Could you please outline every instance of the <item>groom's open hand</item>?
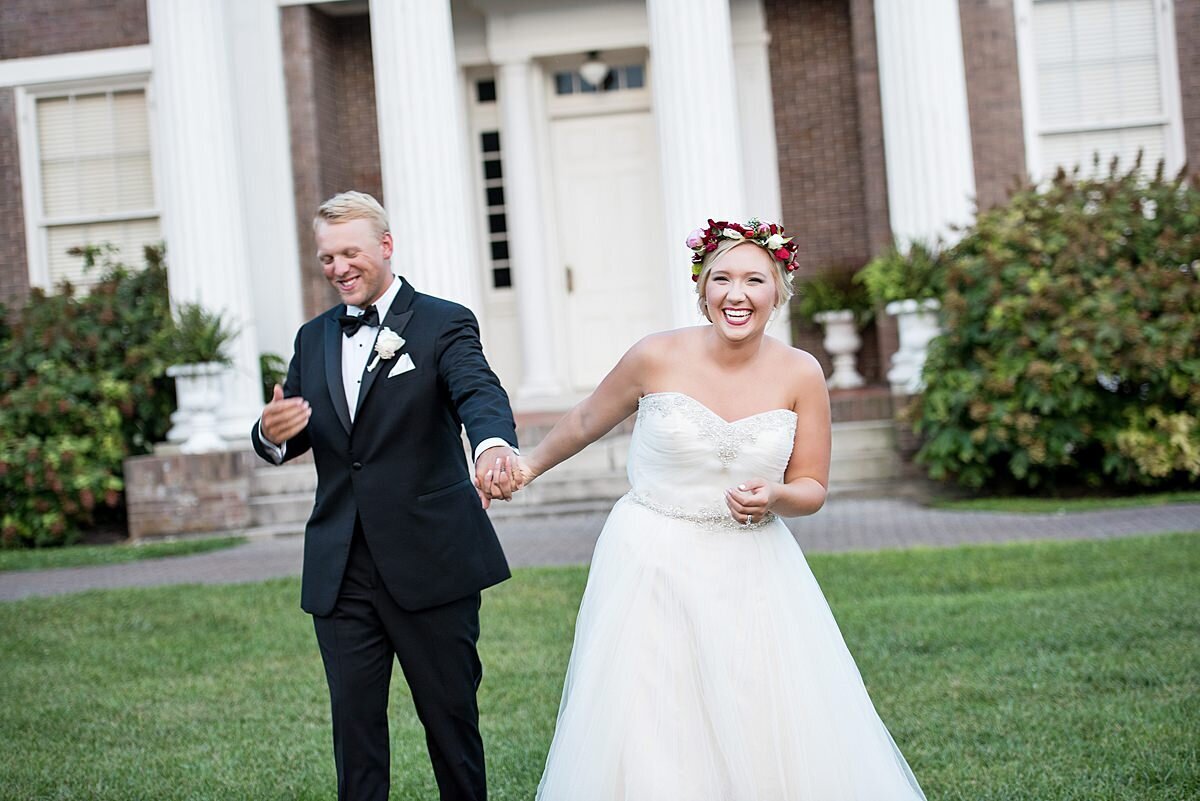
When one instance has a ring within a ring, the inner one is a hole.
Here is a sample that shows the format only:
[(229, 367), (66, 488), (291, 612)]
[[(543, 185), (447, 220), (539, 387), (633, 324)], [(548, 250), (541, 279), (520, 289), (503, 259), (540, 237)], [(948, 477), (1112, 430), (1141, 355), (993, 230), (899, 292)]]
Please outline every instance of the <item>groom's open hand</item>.
[(484, 508), (488, 508), (493, 499), (511, 500), (513, 493), (521, 488), (517, 474), (518, 458), (511, 448), (504, 446), (495, 446), (484, 451), (476, 461), (474, 482)]
[(280, 384), (275, 384), (271, 401), (265, 406), (260, 419), (260, 435), (272, 444), (279, 446), (296, 435), (306, 427), (311, 413), (311, 407), (302, 397), (284, 398)]

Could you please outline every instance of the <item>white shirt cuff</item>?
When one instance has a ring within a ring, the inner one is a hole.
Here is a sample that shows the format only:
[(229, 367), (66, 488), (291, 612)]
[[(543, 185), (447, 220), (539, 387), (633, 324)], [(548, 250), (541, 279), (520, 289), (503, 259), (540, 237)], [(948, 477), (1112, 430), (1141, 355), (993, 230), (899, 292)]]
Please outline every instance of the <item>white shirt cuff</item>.
[(494, 437), (483, 440), (475, 449), (474, 454), (474, 461), (477, 462), (481, 454), (488, 449), (492, 447), (503, 446), (511, 448), (519, 456), (519, 450), (515, 447), (511, 446), (508, 442), (501, 438)]
[(275, 464), (281, 464), (286, 453), (286, 441), (281, 445), (276, 445), (267, 440), (261, 433), (261, 418), (255, 429), (255, 435), (259, 442), (272, 458)]

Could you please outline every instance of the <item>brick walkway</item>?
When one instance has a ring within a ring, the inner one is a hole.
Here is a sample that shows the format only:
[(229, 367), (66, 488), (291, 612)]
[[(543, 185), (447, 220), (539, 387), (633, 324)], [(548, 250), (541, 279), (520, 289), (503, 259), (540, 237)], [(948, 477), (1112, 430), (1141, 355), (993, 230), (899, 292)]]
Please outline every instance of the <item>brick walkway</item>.
[[(1100, 539), (1142, 534), (1200, 530), (1200, 504), (1184, 504), (1056, 515), (1006, 514), (934, 510), (905, 500), (832, 499), (816, 516), (787, 521), (806, 552), (861, 550), (1041, 539)], [(298, 575), (301, 563), (302, 537), (290, 536), (252, 541), (238, 547), (201, 555), (149, 560), (118, 565), (0, 573), (0, 601), (89, 590), (183, 583), (224, 584)], [(586, 564), (606, 516), (602, 510), (551, 517), (499, 517), (495, 523), (512, 566)]]

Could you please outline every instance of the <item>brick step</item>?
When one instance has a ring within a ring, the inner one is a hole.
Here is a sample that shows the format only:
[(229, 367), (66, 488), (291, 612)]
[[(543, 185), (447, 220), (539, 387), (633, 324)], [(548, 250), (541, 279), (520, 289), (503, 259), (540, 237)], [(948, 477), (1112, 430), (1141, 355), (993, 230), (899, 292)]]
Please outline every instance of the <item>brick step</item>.
[(313, 491), (251, 497), (249, 504), (252, 527), (269, 526), (284, 524), (299, 524), (301, 528), (312, 512), (313, 502)]
[(315, 465), (311, 463), (301, 464), (287, 464), (279, 466), (267, 466), (255, 468), (251, 476), (250, 491), (253, 497), (288, 494), (307, 492), (311, 495), (317, 484)]

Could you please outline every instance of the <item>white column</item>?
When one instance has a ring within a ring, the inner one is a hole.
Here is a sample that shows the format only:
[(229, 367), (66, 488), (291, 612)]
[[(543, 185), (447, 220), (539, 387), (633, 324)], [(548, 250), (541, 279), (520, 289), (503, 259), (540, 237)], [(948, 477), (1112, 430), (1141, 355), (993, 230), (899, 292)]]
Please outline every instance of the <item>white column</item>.
[(663, 189), (667, 247), (666, 263), (669, 267), (673, 324), (680, 326), (701, 322), (696, 309), (694, 285), (689, 279), (689, 253), (684, 243), (688, 233), (710, 218), (744, 221), (746, 214), (736, 81), (734, 66), (728, 0), (647, 0), (654, 113), (657, 125)]
[(171, 0), (149, 0), (147, 4), (153, 64), (153, 104), (152, 122), (164, 236), (167, 246), (169, 288), (174, 302), (195, 302), (223, 315), (239, 332), (229, 352), (234, 362), (223, 383), (223, 400), (217, 423), (224, 437), (244, 444), (262, 406), (257, 340), (250, 275), (256, 267), (256, 256), (248, 249), (239, 175), (234, 103), (226, 45), (226, 29), (222, 3), (178, 3)]
[(418, 290), (464, 304), (480, 314), (482, 307), (477, 264), (473, 262), (475, 213), (469, 201), (469, 161), (461, 98), (462, 87), (455, 58), (449, 0), (370, 0), (370, 17), (383, 191), (397, 245), (395, 269), (409, 278)]
[(950, 226), (971, 221), (975, 189), (958, 0), (923, 0), (919, 2), (875, 1), (876, 29), (890, 219), (894, 236), (902, 243), (950, 234)]
[(523, 373), (517, 397), (523, 401), (556, 396), (560, 391), (553, 339), (548, 259), (541, 192), (542, 179), (536, 144), (532, 99), (536, 80), (540, 75), (527, 60), (500, 64), (498, 71), (498, 98), (502, 120), (501, 131), (501, 150), (509, 244), (520, 326)]
[(259, 350), (290, 358), (295, 332), (304, 320), (301, 295), (301, 261), (298, 254), (294, 208), (294, 195), (278, 0), (225, 0), (226, 20), (233, 70), (241, 185), (248, 253), (258, 254), (249, 273), (255, 301), (253, 305)]
[[(748, 214), (785, 224), (791, 234), (803, 235), (801, 220), (792, 221), (782, 220), (782, 206), (779, 176), (779, 157), (775, 132), (774, 113), (769, 56), (770, 37), (761, 0), (732, 0), (734, 64), (739, 88), (737, 95), (745, 182), (745, 194)], [(791, 345), (791, 329), (789, 309), (785, 304), (778, 312), (767, 331), (775, 337)]]

